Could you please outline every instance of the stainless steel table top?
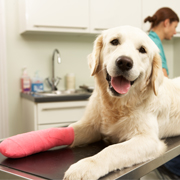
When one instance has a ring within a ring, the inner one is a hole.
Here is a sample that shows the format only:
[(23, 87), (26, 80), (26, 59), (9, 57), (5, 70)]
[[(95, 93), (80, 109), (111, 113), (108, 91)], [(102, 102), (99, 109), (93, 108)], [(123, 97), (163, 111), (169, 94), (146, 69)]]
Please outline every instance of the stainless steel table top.
[[(37, 180), (40, 179), (63, 179), (64, 173), (68, 168), (72, 164), (83, 158), (91, 156), (97, 153), (107, 146), (101, 141), (99, 142), (82, 147), (77, 147), (72, 149), (59, 147), (54, 148), (45, 152), (43, 152), (26, 157), (17, 159), (13, 159), (7, 158), (0, 154), (0, 172), (4, 171), (7, 173), (12, 173), (17, 175), (19, 174), (26, 179), (34, 179), (35, 176)], [(100, 179), (106, 180), (117, 179), (138, 179), (143, 176), (160, 166), (166, 162), (180, 154), (180, 136), (176, 136), (178, 137), (168, 138), (165, 140), (168, 144), (168, 148), (165, 154), (153, 160), (143, 163), (118, 171), (112, 172), (105, 176)]]

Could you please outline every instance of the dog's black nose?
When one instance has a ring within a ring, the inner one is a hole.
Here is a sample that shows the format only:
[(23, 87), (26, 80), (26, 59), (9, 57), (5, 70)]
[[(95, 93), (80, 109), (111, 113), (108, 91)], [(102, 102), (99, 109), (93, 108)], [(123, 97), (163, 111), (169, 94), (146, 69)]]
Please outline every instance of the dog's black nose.
[(132, 59), (126, 56), (121, 56), (116, 59), (116, 64), (121, 71), (128, 71), (133, 67), (133, 63)]

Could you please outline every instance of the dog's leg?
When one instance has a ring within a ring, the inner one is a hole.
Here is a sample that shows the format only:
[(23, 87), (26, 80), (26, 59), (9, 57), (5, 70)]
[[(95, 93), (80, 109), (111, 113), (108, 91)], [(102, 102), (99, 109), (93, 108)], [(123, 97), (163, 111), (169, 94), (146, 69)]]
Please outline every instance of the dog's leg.
[(89, 102), (84, 115), (81, 120), (77, 121), (77, 122), (70, 125), (74, 129), (74, 133), (75, 137), (73, 142), (71, 145), (71, 147), (77, 146), (90, 143), (97, 141), (98, 141), (101, 139), (100, 128), (101, 118), (99, 112), (99, 105), (98, 105), (96, 100), (94, 100), (95, 96), (92, 96)]
[[(101, 137), (100, 132), (98, 130), (95, 124), (90, 123), (86, 123), (86, 121), (83, 120), (83, 119), (75, 123), (70, 125), (72, 128), (73, 126), (74, 132), (74, 137), (75, 135), (73, 143), (72, 142), (71, 147), (77, 146), (85, 144), (87, 144), (98, 141), (102, 138)], [(94, 120), (93, 118), (92, 120)]]
[(114, 170), (121, 169), (125, 167), (129, 167), (135, 164), (143, 162), (157, 157), (164, 153), (166, 149), (166, 146), (163, 141), (160, 141), (157, 137), (152, 134), (147, 134), (143, 135), (138, 135), (129, 140), (122, 143), (117, 144), (109, 146), (103, 150), (99, 153), (91, 157), (83, 159), (76, 163), (71, 166), (70, 167), (65, 174), (64, 180), (69, 180), (86, 180), (88, 179), (95, 180), (108, 173)]

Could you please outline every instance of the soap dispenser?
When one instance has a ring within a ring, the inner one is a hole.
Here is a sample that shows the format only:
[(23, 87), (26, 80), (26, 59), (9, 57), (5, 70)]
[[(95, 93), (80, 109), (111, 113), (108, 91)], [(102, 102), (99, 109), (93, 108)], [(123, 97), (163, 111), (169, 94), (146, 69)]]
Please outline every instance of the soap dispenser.
[(34, 92), (42, 92), (44, 90), (43, 79), (39, 77), (39, 73), (40, 72), (36, 71), (34, 77), (32, 78), (31, 91)]
[(26, 93), (30, 92), (31, 90), (31, 81), (29, 76), (28, 75), (26, 66), (25, 68), (24, 66), (22, 75), (21, 80), (21, 92)]

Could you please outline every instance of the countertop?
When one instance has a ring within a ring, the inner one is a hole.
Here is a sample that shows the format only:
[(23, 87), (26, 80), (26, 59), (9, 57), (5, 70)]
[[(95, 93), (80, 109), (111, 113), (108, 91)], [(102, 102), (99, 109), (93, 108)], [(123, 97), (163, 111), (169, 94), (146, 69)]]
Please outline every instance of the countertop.
[[(69, 167), (72, 164), (83, 158), (91, 156), (97, 153), (107, 146), (103, 141), (101, 141), (82, 147), (77, 147), (72, 149), (65, 147), (57, 147), (47, 151), (39, 153), (26, 157), (17, 159), (13, 159), (7, 158), (0, 154), (0, 171), (4, 168), (8, 169), (12, 172), (18, 174), (18, 173), (26, 177), (30, 176), (37, 177), (37, 179), (48, 179), (52, 180), (57, 179), (63, 179), (64, 173)], [(145, 175), (163, 164), (173, 158), (180, 154), (180, 136), (176, 136), (178, 137), (168, 138), (165, 140), (168, 146), (168, 148), (165, 154), (153, 160), (147, 162), (132, 166), (133, 167), (122, 169), (124, 170), (119, 170), (112, 172), (105, 176), (99, 179), (105, 180), (124, 179), (137, 179)]]
[(93, 93), (85, 92), (81, 91), (83, 92), (73, 94), (69, 94), (57, 95), (48, 96), (44, 95), (40, 95), (32, 93), (20, 93), (20, 95), (21, 97), (29, 100), (35, 102), (39, 103), (48, 102), (52, 102), (69, 101), (73, 101), (88, 100), (88, 99), (91, 95)]

